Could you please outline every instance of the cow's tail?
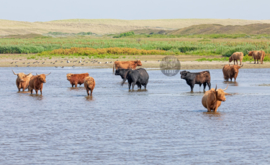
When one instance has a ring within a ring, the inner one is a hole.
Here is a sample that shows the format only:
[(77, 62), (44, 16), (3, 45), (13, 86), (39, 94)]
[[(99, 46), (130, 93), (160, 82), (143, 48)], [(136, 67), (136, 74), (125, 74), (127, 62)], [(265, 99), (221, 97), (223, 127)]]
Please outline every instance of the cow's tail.
[(261, 59), (261, 64), (263, 64), (263, 62), (265, 55), (265, 53), (262, 49), (261, 51), (261, 57), (260, 61)]

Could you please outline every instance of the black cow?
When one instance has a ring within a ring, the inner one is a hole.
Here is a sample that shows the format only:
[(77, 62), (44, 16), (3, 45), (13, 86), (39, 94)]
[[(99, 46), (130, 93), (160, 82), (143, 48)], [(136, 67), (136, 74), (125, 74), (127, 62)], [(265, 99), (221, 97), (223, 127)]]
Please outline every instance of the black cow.
[(115, 75), (120, 75), (123, 80), (125, 78), (127, 73), (130, 69), (118, 69), (115, 71)]
[(141, 86), (144, 86), (146, 90), (146, 88), (149, 78), (149, 76), (146, 70), (142, 68), (141, 68), (134, 70), (130, 70), (128, 71), (126, 76), (123, 80), (122, 85), (123, 85), (127, 78), (129, 85), (129, 91), (132, 84), (132, 90), (134, 90), (135, 83), (141, 90)]
[(205, 92), (206, 84), (207, 84), (209, 88), (210, 91), (211, 87), (211, 81), (210, 83), (211, 79), (210, 73), (209, 71), (205, 71), (194, 73), (192, 73), (188, 71), (182, 71), (181, 73), (180, 71), (181, 79), (185, 79), (187, 84), (190, 86), (191, 90), (192, 93), (193, 91), (193, 89), (195, 84), (199, 84), (201, 86), (203, 83), (204, 89)]

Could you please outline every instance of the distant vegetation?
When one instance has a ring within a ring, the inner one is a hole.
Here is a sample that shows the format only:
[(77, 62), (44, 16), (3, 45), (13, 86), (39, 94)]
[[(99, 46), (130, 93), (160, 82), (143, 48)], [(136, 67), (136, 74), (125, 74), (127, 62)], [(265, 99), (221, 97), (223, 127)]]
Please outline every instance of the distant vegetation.
[(43, 35), (48, 36), (57, 36), (55, 37), (64, 36), (84, 36), (93, 35), (97, 35), (95, 33), (89, 32), (84, 32), (74, 33), (70, 33), (56, 32), (50, 32), (46, 34)]
[(118, 35), (113, 36), (113, 38), (118, 38), (131, 36), (135, 35), (134, 31), (130, 31), (130, 32), (121, 33)]
[(263, 50), (267, 53), (270, 53), (270, 42), (267, 40), (240, 40), (228, 41), (221, 39), (214, 40), (206, 39), (190, 39), (186, 41), (185, 39), (180, 40), (176, 39), (170, 39), (166, 38), (156, 39), (140, 38), (142, 39), (132, 38), (102, 38), (80, 37), (70, 37), (66, 38), (36, 38), (14, 39), (6, 38), (0, 39), (0, 54), (24, 53), (40, 53), (46, 51), (51, 51), (57, 49), (69, 49), (73, 47), (82, 48), (91, 48), (95, 49), (102, 48), (135, 48), (141, 50), (160, 50), (167, 51), (167, 54), (172, 54), (179, 55), (183, 54), (190, 55), (222, 55), (228, 57), (233, 53), (237, 51), (244, 52), (242, 53), (246, 54), (251, 50)]
[[(76, 55), (81, 56), (98, 56), (104, 58), (107, 56), (105, 55), (170, 55), (175, 53), (171, 52), (170, 52), (162, 50), (148, 50), (132, 48), (120, 48), (116, 47), (110, 48), (99, 48), (95, 49), (91, 48), (82, 48), (72, 47), (74, 48), (66, 49), (58, 49), (50, 51), (45, 51), (41, 53), (38, 54), (38, 56), (43, 56), (54, 55), (59, 56), (57, 55), (64, 56)], [(102, 55), (104, 56), (99, 56)]]

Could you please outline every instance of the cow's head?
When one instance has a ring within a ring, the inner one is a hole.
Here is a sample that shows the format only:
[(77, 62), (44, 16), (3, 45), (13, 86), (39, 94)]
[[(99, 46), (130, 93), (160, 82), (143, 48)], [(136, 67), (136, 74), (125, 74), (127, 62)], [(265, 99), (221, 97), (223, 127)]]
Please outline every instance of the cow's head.
[(226, 91), (228, 88), (228, 84), (227, 87), (224, 89), (217, 89), (217, 85), (215, 89), (216, 95), (217, 100), (222, 101), (226, 101), (225, 95), (229, 95), (225, 92), (223, 91)]
[(232, 62), (232, 57), (229, 57), (229, 62)]
[(138, 60), (134, 63), (137, 63), (137, 66), (142, 66), (142, 64), (140, 60)]
[(43, 83), (46, 83), (46, 76), (50, 75), (51, 73), (47, 74), (43, 74), (37, 75), (38, 80)]
[(244, 66), (242, 65), (243, 66), (234, 65), (232, 66), (231, 66), (233, 70), (234, 73), (238, 73), (240, 68)]
[(115, 71), (115, 75), (121, 75), (125, 73), (125, 71), (128, 71), (125, 69), (118, 69)]
[(72, 77), (73, 73), (69, 73), (65, 76), (67, 76), (67, 80), (70, 81), (71, 77)]
[(254, 51), (249, 51), (248, 54), (248, 56), (252, 56)]
[(187, 77), (188, 73), (190, 73), (190, 72), (183, 70), (185, 71), (181, 71), (180, 73), (181, 77), (181, 79), (186, 79), (186, 75)]
[(19, 73), (17, 74), (12, 70), (15, 76), (16, 75), (17, 75), (17, 79), (18, 78), (20, 82), (24, 82), (25, 80), (25, 78), (31, 78), (32, 76), (32, 74), (30, 73), (26, 75), (23, 73)]

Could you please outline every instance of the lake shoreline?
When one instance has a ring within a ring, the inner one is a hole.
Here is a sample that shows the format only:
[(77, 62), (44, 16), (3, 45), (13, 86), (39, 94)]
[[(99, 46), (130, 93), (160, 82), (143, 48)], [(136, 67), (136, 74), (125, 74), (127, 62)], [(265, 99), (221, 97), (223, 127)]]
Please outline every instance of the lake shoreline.
[[(140, 59), (142, 63), (142, 68), (147, 68), (160, 69), (160, 63), (162, 59), (167, 56), (161, 55), (129, 55), (124, 58), (112, 59), (92, 59), (81, 56), (81, 57), (74, 58), (68, 57), (64, 58), (56, 57), (49, 58), (43, 57), (36, 57), (39, 59), (29, 59), (28, 56), (30, 55), (14, 55), (10, 56), (3, 54), (0, 57), (0, 67), (55, 67), (59, 68), (70, 67), (81, 68), (85, 67), (98, 68), (113, 68), (113, 62), (118, 60), (119, 61), (126, 61)], [(221, 56), (206, 56), (184, 55), (174, 56), (181, 62), (181, 70), (187, 70), (210, 69), (222, 69), (224, 65), (229, 64), (229, 62), (219, 61), (196, 61), (197, 59), (206, 57), (209, 58), (215, 58)], [(243, 68), (247, 69), (250, 68), (270, 68), (270, 62), (264, 62), (264, 64), (255, 64), (252, 62), (243, 62)], [(234, 63), (232, 61), (231, 65)]]

